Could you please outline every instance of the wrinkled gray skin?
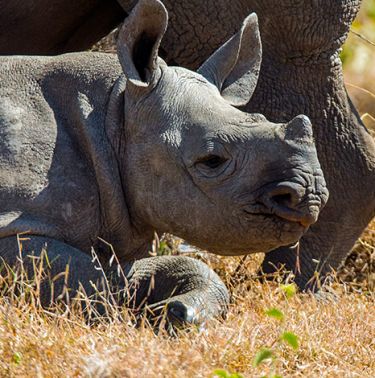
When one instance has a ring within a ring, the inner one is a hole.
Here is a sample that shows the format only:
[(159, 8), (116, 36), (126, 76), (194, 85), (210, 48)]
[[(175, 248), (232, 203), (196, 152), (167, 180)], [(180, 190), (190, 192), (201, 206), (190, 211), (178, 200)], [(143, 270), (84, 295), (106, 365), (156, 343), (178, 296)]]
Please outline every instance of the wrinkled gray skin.
[(306, 0), (302, 1), (288, 0), (235, 0), (230, 2), (230, 12), (228, 13), (228, 1), (209, 1), (203, 3), (197, 0), (190, 1), (188, 6), (184, 0), (177, 1), (185, 6), (179, 7), (176, 1), (165, 0), (166, 7), (174, 12), (163, 47), (166, 52), (165, 60), (194, 69), (225, 38), (231, 35), (237, 22), (252, 10), (258, 14), (263, 48), (263, 59), (257, 87), (250, 101), (243, 109), (249, 112), (260, 112), (274, 122), (285, 121), (299, 114), (306, 114), (312, 121), (318, 154), (330, 193), (330, 198), (319, 219), (302, 238), (300, 244), (300, 271), (296, 268), (296, 249), (283, 247), (267, 254), (262, 266), (264, 272), (273, 272), (275, 266), (284, 265), (296, 274), (296, 281), (300, 288), (316, 289), (320, 283), (311, 279), (316, 271), (320, 272), (321, 282), (331, 269), (339, 266), (375, 213), (375, 144), (359, 117), (345, 90), (339, 52), (360, 5), (360, 0)]
[[(345, 39), (351, 23), (359, 8), (360, 0), (308, 0), (302, 1), (282, 0), (210, 0), (206, 1), (196, 0), (164, 0), (165, 4), (171, 15), (169, 26), (161, 46), (161, 55), (167, 62), (195, 69), (216, 49), (236, 31), (239, 24), (251, 12), (255, 11), (259, 17), (263, 46), (263, 60), (258, 83), (254, 95), (244, 109), (250, 112), (256, 111), (264, 114), (274, 122), (284, 122), (299, 114), (306, 114), (312, 119), (319, 158), (322, 165), (330, 192), (330, 199), (318, 222), (302, 238), (300, 248), (300, 259), (301, 273), (296, 272), (296, 280), (301, 288), (314, 288), (308, 282), (315, 270), (320, 271), (322, 279), (331, 267), (337, 268), (375, 213), (375, 146), (349, 99), (345, 90), (338, 52)], [(0, 0), (3, 11), (0, 16), (0, 50), (4, 53), (57, 53), (87, 48), (117, 24), (116, 15), (125, 16), (137, 1), (119, 0), (125, 12), (120, 11), (113, 0), (107, 0), (105, 10), (99, 11), (99, 1), (78, 0), (74, 2), (76, 9), (67, 6), (66, 0), (53, 0), (54, 7), (46, 7), (46, 0), (32, 1), (36, 11), (30, 13), (29, 5), (19, 1), (7, 2)], [(262, 270), (268, 272), (273, 270), (273, 265), (285, 264), (288, 269), (295, 270), (295, 251), (283, 248), (267, 254)], [(10, 39), (10, 30), (14, 30)]]
[[(285, 1), (281, 4), (275, 1), (251, 1), (251, 9), (259, 14), (261, 31), (264, 43), (264, 54), (263, 67), (255, 94), (245, 109), (250, 112), (256, 110), (261, 112), (274, 121), (283, 121), (301, 113), (308, 115), (312, 121), (318, 154), (330, 193), (330, 198), (317, 223), (303, 237), (300, 244), (301, 274), (297, 273), (297, 281), (301, 287), (313, 287), (316, 283), (310, 279), (316, 269), (323, 279), (328, 271), (339, 266), (375, 213), (375, 142), (363, 124), (345, 89), (339, 52), (352, 22), (359, 8), (360, 1), (312, 1)], [(282, 247), (267, 255), (263, 267), (266, 272), (273, 268), (271, 264), (283, 263), (292, 271), (295, 266), (295, 253)], [(278, 27), (282, 21), (283, 28)]]
[[(174, 321), (200, 322), (225, 311), (229, 294), (217, 275), (199, 261), (184, 257), (147, 257), (154, 232), (170, 232), (212, 252), (236, 255), (270, 249), (296, 242), (315, 221), (328, 196), (313, 140), (311, 123), (306, 116), (298, 116), (287, 123), (277, 124), (269, 122), (261, 115), (242, 112), (235, 107), (247, 103), (255, 87), (261, 61), (261, 48), (256, 14), (246, 18), (240, 31), (209, 58), (196, 73), (183, 68), (169, 67), (156, 54), (167, 24), (167, 11), (158, 0), (142, 0), (129, 16), (119, 34), (118, 55), (82, 53), (51, 57), (0, 57), (1, 94), (0, 99), (0, 238), (0, 255), (8, 264), (15, 265), (19, 254), (16, 234), (24, 233), (21, 243), (26, 266), (29, 254), (40, 255), (42, 248), (46, 249), (52, 265), (49, 275), (53, 277), (70, 263), (69, 286), (75, 290), (81, 282), (88, 295), (94, 291), (90, 283), (100, 280), (101, 273), (95, 270), (90, 258), (90, 250), (93, 245), (106, 270), (113, 275), (108, 265), (109, 249), (98, 237), (110, 242), (119, 258), (132, 289), (137, 288), (134, 306), (146, 303), (155, 307), (168, 303), (168, 316)], [(54, 299), (61, 292), (63, 283), (61, 278), (55, 282)], [(50, 293), (44, 288), (44, 304), (48, 303)]]
[(274, 122), (284, 122), (299, 114), (306, 114), (312, 121), (318, 154), (330, 193), (330, 198), (318, 221), (302, 238), (300, 244), (300, 271), (296, 270), (296, 250), (283, 247), (267, 254), (262, 267), (264, 272), (273, 272), (275, 266), (285, 265), (287, 269), (295, 272), (298, 285), (302, 288), (315, 289), (320, 284), (311, 279), (317, 270), (322, 280), (331, 269), (338, 267), (368, 223), (375, 216), (375, 144), (359, 117), (345, 90), (339, 52), (360, 5), (360, 0), (309, 0), (305, 1), (283, 0), (235, 0), (230, 2), (230, 10), (228, 14), (228, 1), (188, 1), (174, 1), (166, 0), (165, 4), (173, 14), (167, 34), (163, 44), (166, 60), (192, 69), (198, 67), (206, 56), (232, 34), (238, 22), (251, 12), (256, 12), (259, 18), (263, 49), (263, 59), (258, 84), (250, 101), (243, 109), (249, 112), (260, 112)]

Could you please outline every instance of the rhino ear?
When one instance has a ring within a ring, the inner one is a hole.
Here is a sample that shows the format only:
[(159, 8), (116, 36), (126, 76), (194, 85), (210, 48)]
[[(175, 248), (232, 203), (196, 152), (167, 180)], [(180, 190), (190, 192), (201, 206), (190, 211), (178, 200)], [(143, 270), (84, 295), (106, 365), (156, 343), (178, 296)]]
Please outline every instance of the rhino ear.
[(242, 25), (241, 30), (237, 33), (209, 57), (197, 71), (218, 88), (224, 98), (233, 106), (241, 106), (246, 104), (250, 99), (255, 89), (258, 79), (262, 56), (262, 49), (258, 23), (258, 19), (255, 13), (251, 13), (244, 21)]
[(141, 87), (148, 87), (153, 80), (155, 74), (158, 70), (159, 61), (158, 52), (161, 40), (166, 30), (168, 21), (168, 14), (166, 9), (162, 3), (158, 0), (140, 0), (125, 21), (118, 35), (117, 45), (118, 57), (125, 75), (130, 82), (136, 86)]

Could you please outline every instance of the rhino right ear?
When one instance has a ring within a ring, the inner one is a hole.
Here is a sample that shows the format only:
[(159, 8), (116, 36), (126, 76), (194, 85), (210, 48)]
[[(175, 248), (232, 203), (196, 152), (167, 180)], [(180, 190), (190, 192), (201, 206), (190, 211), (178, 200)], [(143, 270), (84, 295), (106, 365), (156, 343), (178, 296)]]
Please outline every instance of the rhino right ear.
[(125, 21), (119, 32), (117, 44), (118, 57), (122, 67), (123, 71), (129, 82), (138, 87), (148, 87), (153, 81), (159, 65), (158, 52), (161, 40), (166, 30), (168, 21), (168, 14), (166, 9), (162, 3), (158, 0), (140, 0)]
[(258, 19), (255, 13), (251, 13), (244, 21), (240, 31), (231, 38), (208, 58), (198, 70), (198, 72), (219, 89), (223, 98), (227, 100), (232, 106), (241, 106), (246, 104), (250, 99), (255, 89), (259, 74), (262, 57), (262, 49), (258, 23)]

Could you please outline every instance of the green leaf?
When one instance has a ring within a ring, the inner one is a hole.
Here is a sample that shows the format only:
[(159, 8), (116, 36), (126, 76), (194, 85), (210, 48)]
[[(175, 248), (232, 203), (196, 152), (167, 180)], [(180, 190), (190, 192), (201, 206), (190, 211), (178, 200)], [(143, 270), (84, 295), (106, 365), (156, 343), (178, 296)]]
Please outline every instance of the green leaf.
[(270, 350), (266, 348), (262, 348), (262, 349), (258, 351), (253, 361), (253, 366), (256, 367), (260, 365), (263, 361), (269, 359), (273, 357), (273, 352)]
[(281, 321), (284, 319), (284, 315), (283, 312), (276, 308), (270, 308), (269, 310), (265, 311), (265, 314), (270, 317), (274, 318)]
[(22, 357), (22, 356), (19, 352), (15, 352), (12, 357), (12, 361), (17, 365), (19, 365), (21, 361)]
[(232, 373), (232, 374), (227, 372), (226, 370), (222, 369), (217, 369), (213, 371), (213, 377), (224, 378), (243, 378), (243, 376), (241, 374), (237, 373)]
[(228, 378), (229, 376), (228, 372), (225, 370), (221, 369), (217, 369), (213, 371), (213, 375), (214, 377), (223, 378)]
[(169, 247), (167, 242), (163, 240), (159, 242), (159, 243), (158, 255), (162, 256), (165, 255), (170, 255), (171, 253), (171, 251)]
[(285, 342), (295, 350), (297, 350), (299, 346), (298, 339), (296, 335), (294, 333), (290, 332), (285, 332), (281, 335), (280, 339)]
[(292, 297), (296, 294), (297, 290), (296, 285), (294, 284), (289, 284), (285, 285), (282, 285), (280, 286), (283, 291), (288, 299)]

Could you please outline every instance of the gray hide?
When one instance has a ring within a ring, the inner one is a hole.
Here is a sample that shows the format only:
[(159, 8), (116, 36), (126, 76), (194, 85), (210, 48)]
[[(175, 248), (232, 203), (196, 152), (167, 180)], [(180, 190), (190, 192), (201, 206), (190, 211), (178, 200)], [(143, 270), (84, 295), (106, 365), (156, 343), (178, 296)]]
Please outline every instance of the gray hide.
[[(302, 1), (288, 0), (210, 0), (203, 2), (199, 0), (164, 0), (166, 7), (174, 15), (162, 44), (167, 62), (194, 69), (236, 30), (238, 22), (251, 12), (258, 14), (263, 47), (263, 58), (257, 87), (249, 103), (241, 109), (251, 112), (260, 112), (273, 122), (285, 122), (299, 114), (305, 114), (311, 119), (319, 158), (330, 194), (330, 198), (317, 223), (302, 237), (299, 249), (300, 269), (296, 269), (296, 249), (281, 248), (267, 254), (262, 266), (264, 272), (269, 273), (282, 265), (296, 274), (296, 281), (300, 288), (316, 289), (332, 269), (337, 269), (367, 225), (375, 215), (375, 142), (364, 126), (346, 92), (339, 53), (361, 4), (361, 0), (306, 0)], [(127, 10), (131, 4), (128, 0), (119, 0)], [(312, 279), (315, 271), (319, 272), (320, 282)]]
[[(110, 256), (107, 246), (97, 238), (102, 238), (113, 246), (130, 283), (137, 286), (136, 302), (155, 306), (169, 302), (168, 312), (181, 320), (198, 322), (225, 311), (229, 293), (216, 275), (202, 263), (186, 257), (147, 257), (154, 232), (171, 232), (202, 248), (218, 253), (236, 255), (268, 250), (296, 242), (316, 220), (328, 196), (313, 140), (311, 123), (306, 116), (298, 116), (284, 124), (269, 123), (262, 115), (244, 113), (233, 106), (247, 103), (254, 90), (261, 61), (261, 48), (256, 14), (246, 17), (240, 31), (210, 57), (196, 73), (180, 67), (169, 67), (157, 56), (159, 45), (167, 25), (167, 11), (158, 0), (141, 0), (127, 19), (119, 34), (118, 56), (98, 53), (69, 54), (56, 57), (2, 57), (0, 67), (1, 85), (0, 100), (0, 255), (11, 265), (15, 265), (19, 251), (16, 234), (23, 233), (22, 252), (24, 258), (32, 252), (37, 256), (44, 247), (52, 264), (51, 276), (63, 270), (70, 263), (70, 286), (75, 289), (80, 281), (87, 293), (93, 292), (89, 282), (101, 279), (90, 259), (90, 248), (94, 248), (105, 267)], [(56, 282), (55, 295), (62, 288)], [(252, 83), (251, 87), (243, 85), (244, 81)]]
[[(227, 38), (232, 35), (238, 22), (251, 12), (257, 12), (263, 47), (263, 58), (258, 83), (253, 96), (243, 110), (261, 113), (274, 122), (284, 122), (299, 114), (306, 114), (312, 121), (318, 154), (330, 193), (330, 198), (318, 221), (302, 238), (300, 244), (300, 271), (296, 270), (296, 254), (294, 249), (281, 248), (267, 254), (262, 267), (265, 272), (270, 272), (282, 265), (296, 273), (296, 281), (301, 288), (315, 289), (320, 283), (310, 278), (316, 277), (313, 272), (318, 271), (322, 282), (331, 268), (337, 269), (375, 213), (375, 145), (374, 140), (363, 125), (356, 110), (346, 92), (339, 53), (361, 4), (361, 0), (306, 0), (302, 1), (288, 0), (210, 0), (203, 2), (199, 0), (164, 0), (166, 7), (173, 15), (162, 45), (165, 60), (194, 70)], [(120, 0), (127, 10), (130, 4), (127, 0)]]

